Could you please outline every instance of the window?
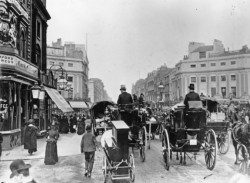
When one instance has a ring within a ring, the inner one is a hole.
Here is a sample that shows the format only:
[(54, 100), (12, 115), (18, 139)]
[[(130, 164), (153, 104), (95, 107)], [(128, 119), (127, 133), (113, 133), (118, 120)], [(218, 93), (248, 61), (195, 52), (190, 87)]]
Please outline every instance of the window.
[(216, 63), (212, 63), (209, 65), (213, 66), (216, 66)]
[(37, 38), (40, 38), (41, 34), (41, 30), (39, 29), (41, 29), (41, 25), (39, 21), (37, 21)]
[(206, 77), (204, 76), (202, 77), (201, 78), (201, 82), (206, 82)]
[(50, 65), (54, 65), (55, 63), (56, 62), (50, 61)]
[(192, 83), (196, 83), (196, 77), (191, 77), (191, 81)]
[(236, 87), (231, 87), (231, 92), (233, 95), (233, 97), (236, 97)]
[(68, 80), (69, 82), (73, 82), (73, 77), (72, 76), (68, 76)]
[(206, 67), (206, 64), (201, 64), (201, 67)]
[(192, 68), (196, 68), (196, 66), (197, 65), (193, 64), (189, 66)]
[(62, 66), (65, 64), (63, 62), (59, 62), (59, 65)]
[(236, 81), (236, 75), (231, 75), (231, 81)]
[(225, 66), (226, 64), (226, 62), (221, 62), (220, 64), (221, 66)]
[(199, 58), (206, 58), (206, 52), (199, 52)]
[(73, 63), (68, 63), (68, 67), (73, 67)]
[(211, 82), (216, 82), (216, 76), (211, 76)]
[(231, 61), (231, 65), (235, 65), (236, 63), (236, 61)]
[(221, 87), (221, 93), (224, 99), (226, 96), (226, 87)]
[(22, 30), (21, 34), (20, 43), (20, 52), (19, 53), (22, 58), (26, 58), (26, 45), (25, 34)]
[(221, 77), (221, 81), (226, 81), (226, 76), (224, 75), (222, 76)]
[(216, 89), (217, 88), (213, 87), (211, 89), (211, 95), (212, 97), (216, 95)]

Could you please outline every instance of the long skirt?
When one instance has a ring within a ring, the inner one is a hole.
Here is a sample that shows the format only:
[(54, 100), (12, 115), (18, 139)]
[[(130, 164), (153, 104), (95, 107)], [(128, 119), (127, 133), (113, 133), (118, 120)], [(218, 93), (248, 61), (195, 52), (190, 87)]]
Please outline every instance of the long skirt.
[(47, 142), (45, 155), (45, 159), (44, 161), (45, 165), (53, 165), (57, 163), (58, 161), (57, 145), (56, 141), (54, 140), (55, 141), (50, 141), (48, 140)]

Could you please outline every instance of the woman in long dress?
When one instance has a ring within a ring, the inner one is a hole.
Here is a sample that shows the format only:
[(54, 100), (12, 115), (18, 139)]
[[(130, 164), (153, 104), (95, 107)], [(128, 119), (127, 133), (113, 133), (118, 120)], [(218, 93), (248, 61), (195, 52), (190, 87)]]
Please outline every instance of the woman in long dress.
[(37, 151), (37, 135), (38, 131), (37, 133), (38, 128), (35, 126), (33, 118), (32, 120), (31, 118), (28, 122), (26, 128), (25, 126), (24, 135), (24, 149), (28, 149), (28, 152), (31, 156), (32, 154), (32, 153)]
[(44, 163), (47, 165), (53, 165), (57, 163), (58, 161), (57, 144), (57, 140), (59, 136), (58, 130), (55, 129), (57, 128), (53, 125), (51, 128), (51, 130), (49, 131), (47, 143), (46, 148), (45, 154), (45, 158)]

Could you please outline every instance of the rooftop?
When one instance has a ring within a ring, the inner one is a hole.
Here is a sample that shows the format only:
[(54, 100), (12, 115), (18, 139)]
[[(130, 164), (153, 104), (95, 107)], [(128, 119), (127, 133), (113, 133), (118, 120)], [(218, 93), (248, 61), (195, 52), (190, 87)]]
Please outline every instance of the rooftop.
[(213, 45), (209, 45), (205, 46), (201, 46), (196, 49), (193, 51), (192, 52), (192, 53), (196, 52), (200, 52), (213, 51)]

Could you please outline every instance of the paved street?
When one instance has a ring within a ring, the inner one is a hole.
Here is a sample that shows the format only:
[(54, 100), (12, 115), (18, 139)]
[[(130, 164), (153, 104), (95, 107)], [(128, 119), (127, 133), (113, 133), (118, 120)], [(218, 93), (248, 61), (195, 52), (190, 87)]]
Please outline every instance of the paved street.
[[(9, 167), (10, 161), (16, 157), (26, 159), (25, 162), (32, 164), (31, 173), (38, 182), (49, 183), (67, 183), (74, 179), (74, 183), (87, 182), (102, 182), (102, 163), (103, 151), (97, 151), (93, 174), (91, 179), (85, 178), (82, 173), (84, 169), (84, 156), (79, 153), (80, 149), (79, 145), (80, 143), (81, 137), (75, 134), (69, 134), (65, 135), (61, 135), (60, 139), (58, 142), (58, 151), (60, 158), (59, 163), (53, 166), (44, 165), (43, 160), (45, 149), (45, 138), (38, 141), (39, 151), (32, 156), (29, 156), (26, 150), (24, 150), (22, 146), (10, 151), (5, 151), (4, 150), (0, 168), (0, 182), (4, 181), (9, 176), (10, 172)], [(194, 160), (190, 161), (189, 158), (186, 166), (179, 165), (179, 162), (174, 159), (171, 163), (170, 171), (169, 172), (165, 170), (161, 152), (161, 148), (160, 141), (157, 139), (153, 141), (152, 140), (151, 149), (147, 151), (147, 157), (146, 162), (142, 163), (137, 152), (135, 153), (136, 173), (136, 183), (147, 183), (170, 182), (182, 183), (185, 182), (199, 183), (203, 182), (210, 183), (225, 183), (230, 181), (237, 182), (234, 179), (245, 181), (250, 180), (249, 177), (244, 177), (237, 173), (237, 166), (234, 165), (234, 154), (233, 149), (231, 146), (229, 153), (225, 155), (219, 155), (217, 161), (216, 168), (212, 171), (207, 170), (204, 161), (204, 156), (203, 151), (199, 153), (196, 161)], [(207, 179), (203, 178), (207, 176)]]

